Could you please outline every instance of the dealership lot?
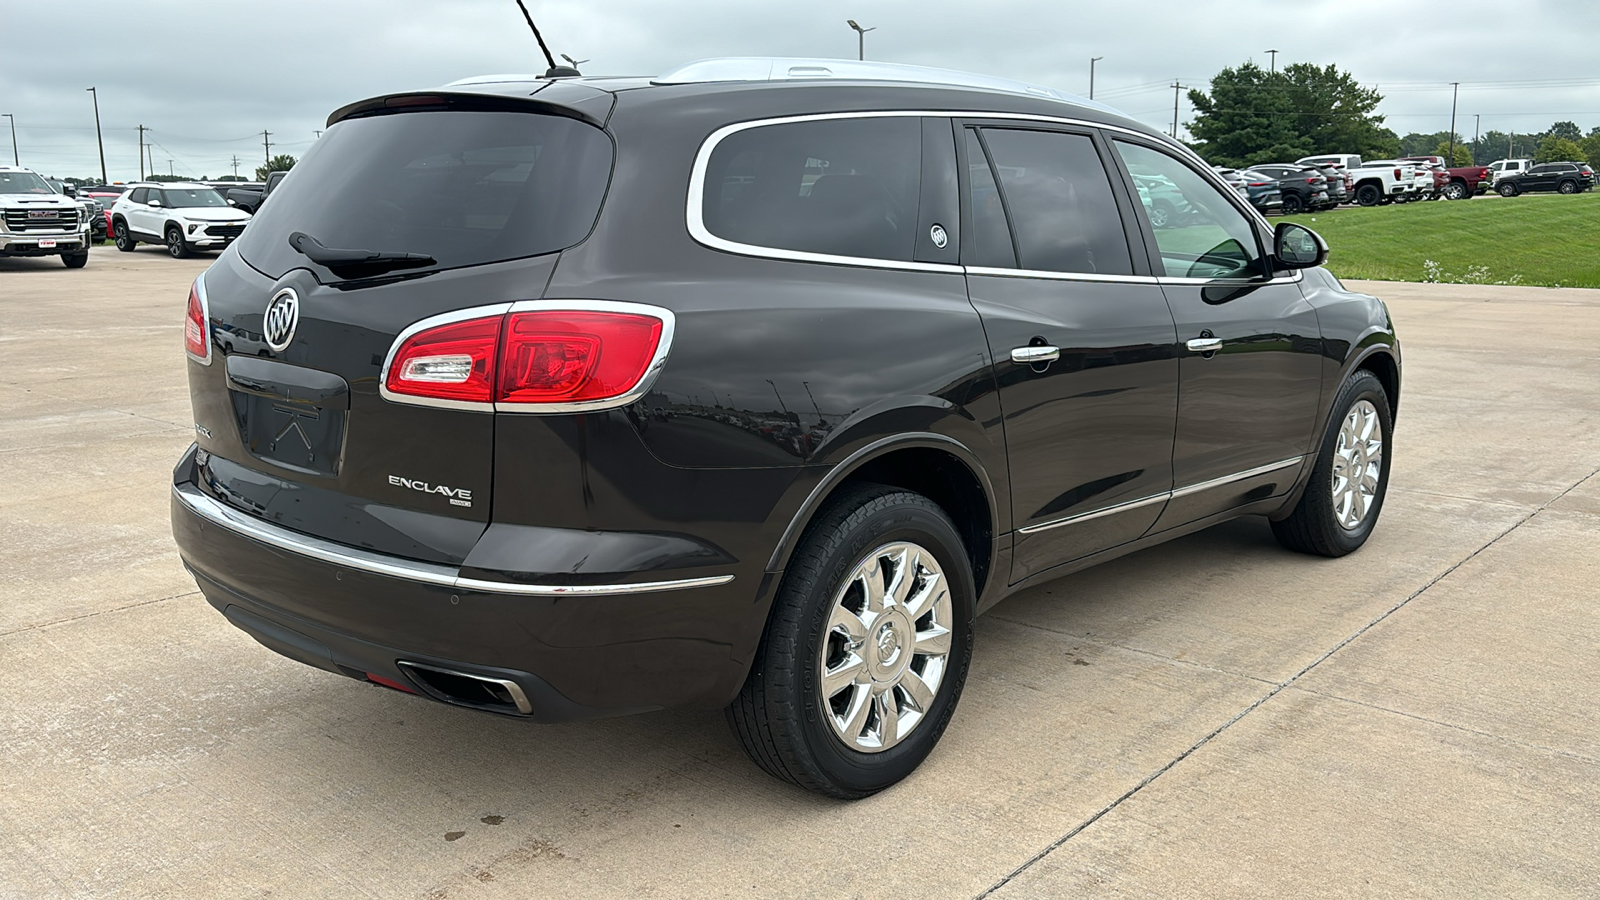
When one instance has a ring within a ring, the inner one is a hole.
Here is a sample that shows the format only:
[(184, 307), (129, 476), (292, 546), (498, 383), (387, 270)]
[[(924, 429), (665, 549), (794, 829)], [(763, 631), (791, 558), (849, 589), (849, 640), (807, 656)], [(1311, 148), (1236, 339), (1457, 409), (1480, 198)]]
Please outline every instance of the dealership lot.
[(1600, 581), (1600, 291), (1353, 282), (1389, 301), (1404, 346), (1405, 372), (1389, 501), (1370, 544), (1343, 560), (1317, 560), (1281, 551), (1262, 520), (1239, 521), (1072, 576), (1008, 601), (978, 622), (978, 650), (962, 704), (940, 748), (908, 782), (855, 805), (827, 801), (774, 781), (747, 763), (717, 711), (681, 711), (546, 728), (431, 705), (289, 662), (260, 647), (209, 608), (177, 561), (167, 525), (169, 470), (191, 438), (180, 329), (187, 284), (209, 260), (174, 261), (154, 247), (125, 255), (103, 246), (82, 271), (48, 260), (0, 260), (0, 681), (8, 687), (0, 709), (0, 897), (61, 895), (374, 896), (871, 896), (958, 897), (1262, 895), (1587, 896), (1600, 878), (1600, 673), (1596, 583)]

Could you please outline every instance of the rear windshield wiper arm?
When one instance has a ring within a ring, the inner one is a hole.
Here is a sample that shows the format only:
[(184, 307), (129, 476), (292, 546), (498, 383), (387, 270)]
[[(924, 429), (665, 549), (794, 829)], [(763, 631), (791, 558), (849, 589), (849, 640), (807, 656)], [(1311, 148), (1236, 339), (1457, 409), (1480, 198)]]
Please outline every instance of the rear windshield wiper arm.
[(296, 231), (289, 235), (288, 242), (291, 247), (314, 262), (326, 267), (336, 275), (372, 274), (398, 269), (418, 268), (437, 264), (436, 260), (427, 254), (406, 252), (377, 251), (362, 249), (329, 248), (313, 237), (303, 232)]

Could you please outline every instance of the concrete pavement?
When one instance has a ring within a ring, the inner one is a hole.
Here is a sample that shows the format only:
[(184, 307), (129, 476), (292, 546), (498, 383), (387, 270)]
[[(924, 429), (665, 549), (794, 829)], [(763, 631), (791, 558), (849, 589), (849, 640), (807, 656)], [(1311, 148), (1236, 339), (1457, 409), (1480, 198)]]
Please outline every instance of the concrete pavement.
[(172, 261), (154, 247), (125, 255), (105, 247), (79, 272), (47, 260), (0, 261), (0, 730), (0, 897), (83, 896), (501, 897), (1448, 896), (1593, 896), (1600, 881), (1600, 627), (1595, 612), (1600, 576), (1600, 291), (1441, 285), (1351, 284), (1389, 300), (1405, 347), (1405, 376), (1390, 497), (1373, 540), (1357, 555), (1329, 562), (1282, 552), (1261, 520), (1242, 520), (1069, 577), (1010, 600), (979, 621), (977, 658), (960, 709), (935, 756), (905, 784), (855, 805), (822, 800), (769, 779), (746, 760), (716, 712), (678, 711), (558, 727), (536, 727), (428, 704), (297, 665), (263, 649), (211, 611), (177, 561), (167, 527), (168, 470), (191, 439), (180, 332), (188, 283), (208, 261)]

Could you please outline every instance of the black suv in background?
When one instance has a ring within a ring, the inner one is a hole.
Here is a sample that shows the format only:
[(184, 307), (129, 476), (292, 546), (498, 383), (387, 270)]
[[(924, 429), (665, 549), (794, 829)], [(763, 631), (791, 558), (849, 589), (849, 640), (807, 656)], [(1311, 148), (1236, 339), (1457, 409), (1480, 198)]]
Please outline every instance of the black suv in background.
[[(1300, 225), (1270, 226), (1187, 148), (1098, 104), (994, 78), (851, 61), (714, 60), (655, 78), (497, 78), (346, 105), (240, 238), (192, 285), (184, 331), (197, 440), (175, 469), (171, 520), (182, 557), (212, 606), (267, 647), (315, 667), (458, 706), (550, 723), (675, 706), (722, 707), (751, 757), (771, 774), (837, 797), (864, 797), (910, 774), (950, 722), (971, 659), (974, 616), (1020, 589), (1238, 516), (1265, 515), (1288, 548), (1335, 557), (1364, 544), (1384, 503), (1400, 374), (1399, 346), (1383, 303), (1346, 290), (1320, 267), (1327, 247)], [(1151, 223), (1158, 199), (1181, 212)]]
[(1554, 191), (1563, 194), (1574, 194), (1592, 189), (1596, 180), (1588, 166), (1572, 162), (1555, 162), (1536, 165), (1527, 171), (1503, 176), (1495, 188), (1503, 197), (1514, 197), (1521, 193)]

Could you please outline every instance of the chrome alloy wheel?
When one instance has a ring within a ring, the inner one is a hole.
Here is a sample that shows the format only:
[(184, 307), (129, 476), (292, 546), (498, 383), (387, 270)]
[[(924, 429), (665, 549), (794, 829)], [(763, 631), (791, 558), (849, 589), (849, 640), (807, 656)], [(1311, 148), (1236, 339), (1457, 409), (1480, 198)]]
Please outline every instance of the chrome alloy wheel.
[(1377, 410), (1369, 400), (1363, 399), (1355, 403), (1347, 413), (1339, 432), (1332, 462), (1331, 492), (1335, 516), (1342, 528), (1353, 530), (1359, 527), (1369, 511), (1378, 491), (1382, 468), (1383, 446), (1382, 428)]
[(952, 643), (953, 608), (948, 582), (934, 554), (913, 543), (896, 542), (872, 550), (856, 566), (833, 600), (818, 664), (823, 709), (830, 728), (849, 748), (869, 754), (889, 749), (907, 737), (929, 713), (945, 676)]

